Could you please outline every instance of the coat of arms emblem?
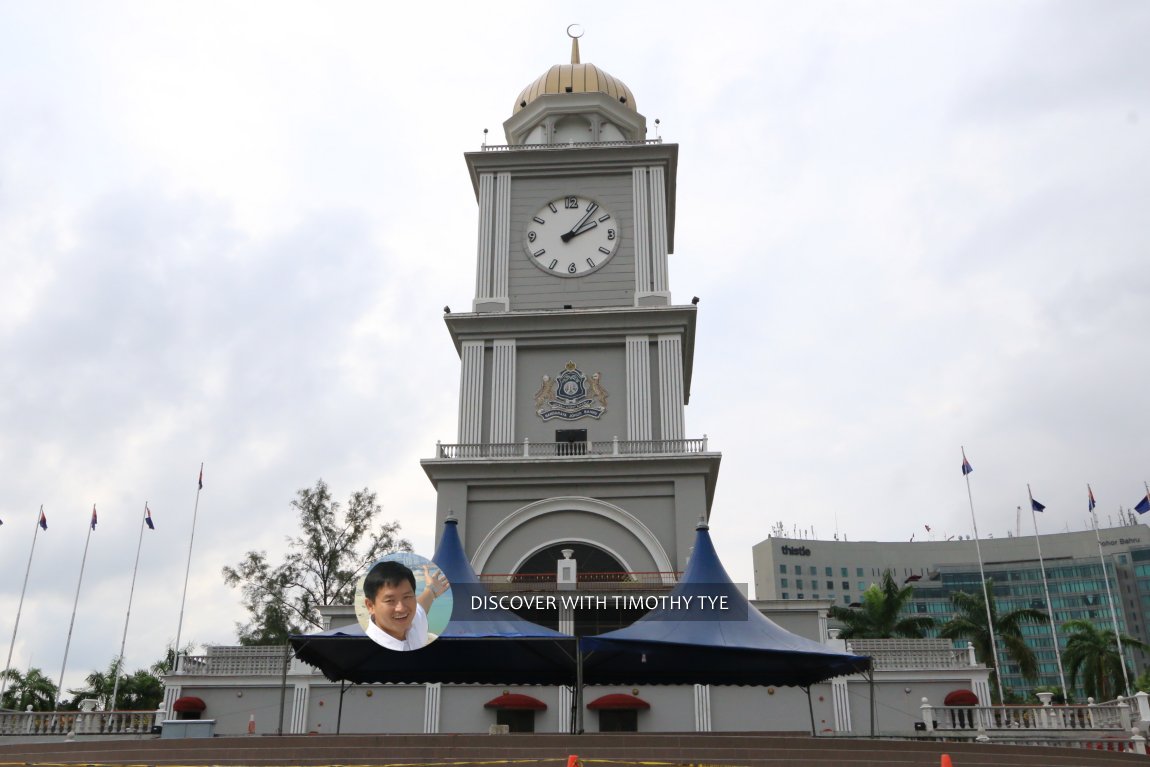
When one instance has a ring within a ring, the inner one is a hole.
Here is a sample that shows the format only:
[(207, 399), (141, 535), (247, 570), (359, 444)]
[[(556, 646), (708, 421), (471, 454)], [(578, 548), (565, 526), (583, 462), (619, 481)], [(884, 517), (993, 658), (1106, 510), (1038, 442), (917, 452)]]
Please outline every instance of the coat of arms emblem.
[(538, 415), (545, 421), (554, 419), (573, 420), (588, 417), (598, 419), (607, 409), (608, 393), (603, 386), (601, 372), (596, 372), (589, 378), (581, 372), (573, 361), (569, 361), (562, 372), (553, 379), (548, 375), (543, 375), (541, 386), (534, 396)]

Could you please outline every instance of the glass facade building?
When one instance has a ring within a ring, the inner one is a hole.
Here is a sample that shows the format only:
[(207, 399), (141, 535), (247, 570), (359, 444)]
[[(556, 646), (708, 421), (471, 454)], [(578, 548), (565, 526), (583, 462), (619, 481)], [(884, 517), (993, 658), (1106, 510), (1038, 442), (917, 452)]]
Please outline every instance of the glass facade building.
[[(890, 569), (897, 583), (915, 586), (915, 592), (906, 609), (909, 614), (932, 616), (939, 627), (956, 614), (951, 595), (957, 592), (980, 593), (978, 561), (973, 540), (902, 542), (855, 542), (769, 538), (753, 547), (756, 593), (758, 599), (818, 599), (845, 606), (858, 603), (863, 591)], [(1150, 645), (1144, 614), (1150, 614), (1150, 528), (1139, 524), (1101, 529), (1097, 539), (1093, 530), (1040, 536), (1058, 643), (1064, 651), (1067, 638), (1061, 627), (1068, 620), (1084, 619), (1104, 630), (1113, 630), (1112, 600), (1119, 631)], [(1034, 536), (980, 540), (985, 575), (993, 581), (993, 598), (1000, 614), (1027, 607), (1047, 613), (1047, 603)], [(1001, 640), (998, 645), (1003, 671), (1003, 687), (1026, 697), (1037, 687), (1060, 688), (1058, 664), (1049, 620), (1023, 624), (1023, 637), (1038, 659), (1038, 680), (1024, 680), (1018, 665), (1006, 657)], [(1127, 649), (1126, 656), (1132, 680), (1150, 661), (1143, 653)], [(1067, 677), (1069, 694), (1084, 701), (1084, 692)]]

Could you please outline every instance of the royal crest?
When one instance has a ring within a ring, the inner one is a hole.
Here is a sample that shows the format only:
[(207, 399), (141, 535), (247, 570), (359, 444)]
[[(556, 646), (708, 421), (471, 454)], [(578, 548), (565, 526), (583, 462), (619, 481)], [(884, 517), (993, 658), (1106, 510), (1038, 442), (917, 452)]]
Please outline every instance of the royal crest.
[(596, 372), (589, 378), (581, 372), (573, 361), (569, 361), (554, 380), (548, 375), (543, 375), (541, 385), (535, 396), (537, 414), (545, 421), (554, 419), (575, 420), (586, 417), (598, 419), (607, 409), (608, 393), (602, 385), (601, 372)]

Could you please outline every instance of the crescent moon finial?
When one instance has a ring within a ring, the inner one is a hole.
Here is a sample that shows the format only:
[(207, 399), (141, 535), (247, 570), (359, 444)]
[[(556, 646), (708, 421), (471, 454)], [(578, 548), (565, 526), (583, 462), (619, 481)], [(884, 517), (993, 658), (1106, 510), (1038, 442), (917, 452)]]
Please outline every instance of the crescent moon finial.
[(584, 31), (581, 25), (577, 23), (569, 24), (566, 31), (572, 41), (571, 64), (580, 64), (580, 56), (578, 40), (583, 36)]

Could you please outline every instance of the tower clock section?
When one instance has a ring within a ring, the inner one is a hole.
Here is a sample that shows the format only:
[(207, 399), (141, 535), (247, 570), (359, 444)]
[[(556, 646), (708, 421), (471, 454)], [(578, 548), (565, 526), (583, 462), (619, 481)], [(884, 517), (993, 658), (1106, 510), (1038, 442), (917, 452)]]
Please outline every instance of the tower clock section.
[(656, 306), (670, 305), (668, 255), (673, 251), (674, 191), (678, 145), (640, 142), (636, 144), (470, 153), (466, 156), (479, 206), (476, 292), (473, 307), (476, 312), (490, 312)]

